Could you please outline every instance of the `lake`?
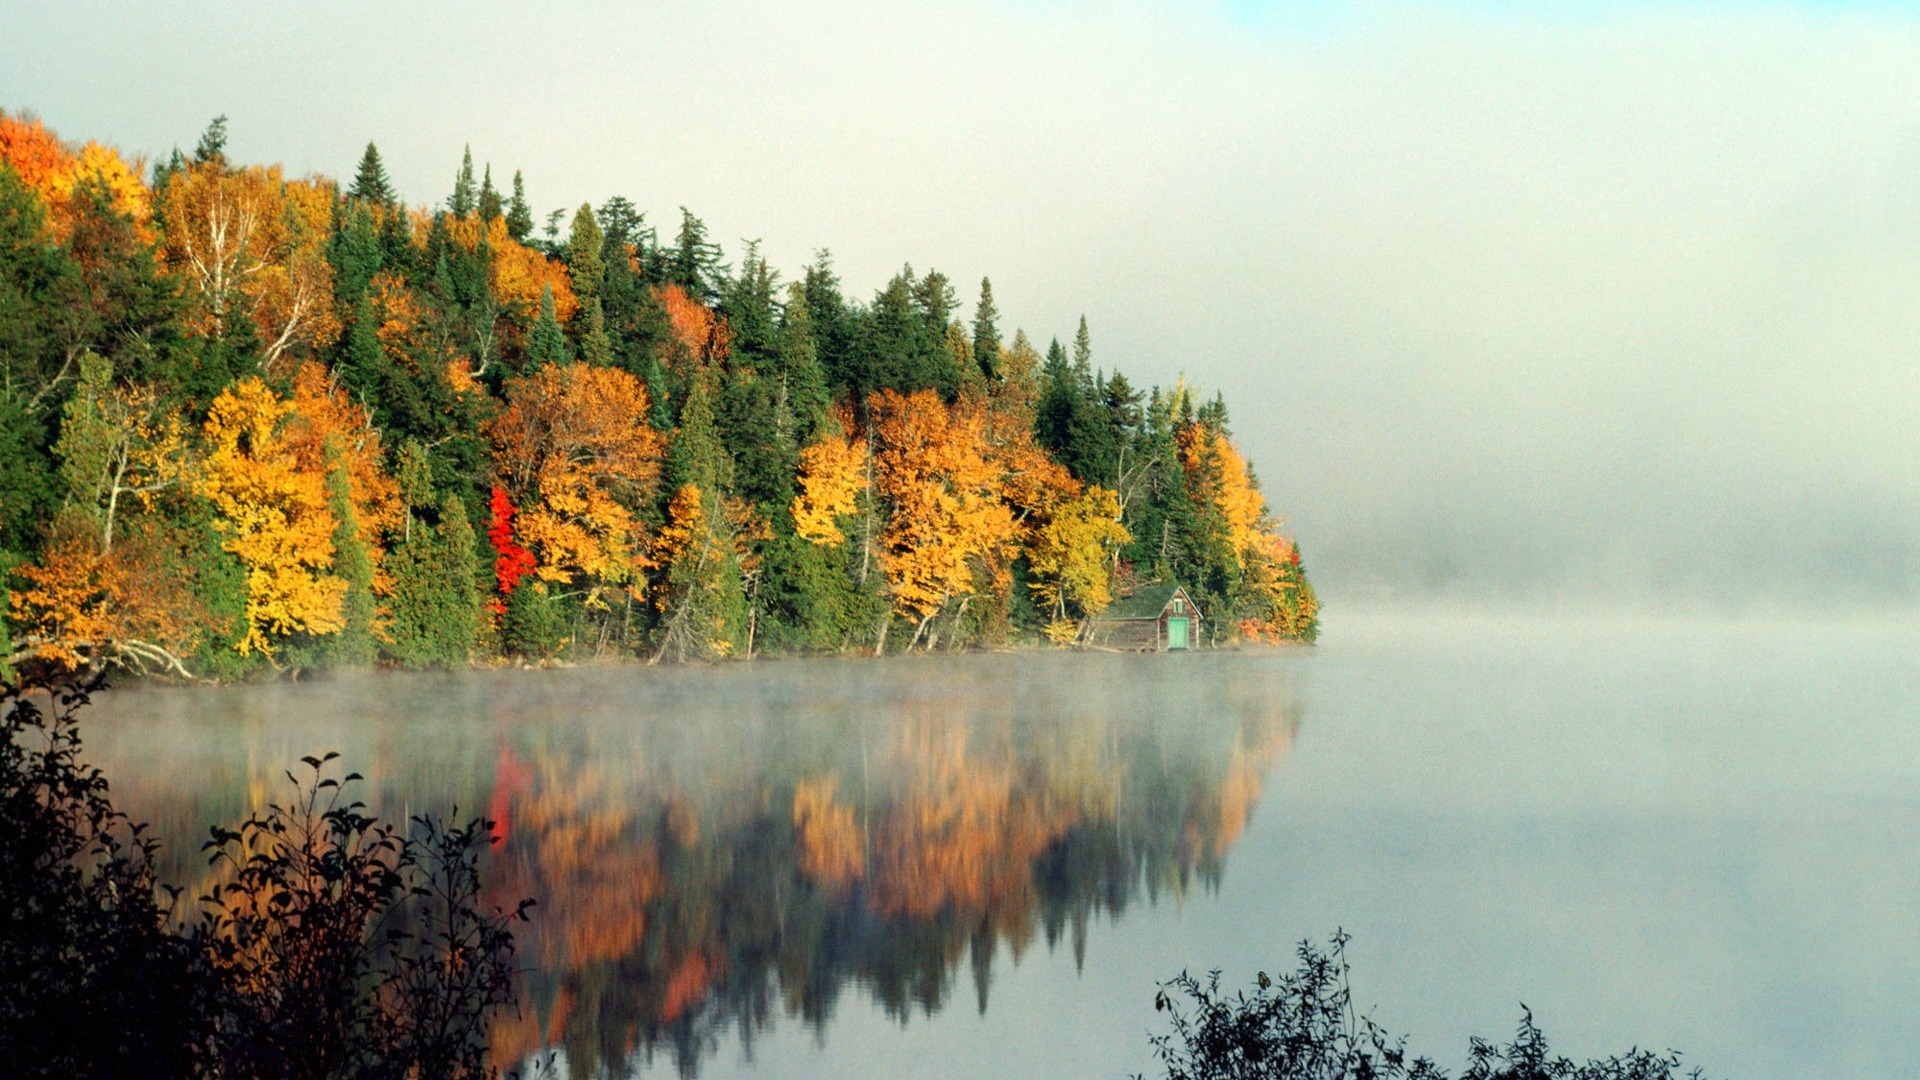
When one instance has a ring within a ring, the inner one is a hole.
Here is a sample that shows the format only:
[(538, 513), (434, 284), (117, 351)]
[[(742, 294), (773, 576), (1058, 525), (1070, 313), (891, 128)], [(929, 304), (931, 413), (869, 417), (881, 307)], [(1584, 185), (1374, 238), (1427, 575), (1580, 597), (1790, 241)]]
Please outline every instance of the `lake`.
[(483, 812), (501, 823), (487, 869), (500, 901), (533, 895), (540, 905), (521, 934), (522, 1008), (498, 1027), (495, 1045), (511, 1060), (549, 1054), (570, 1075), (1111, 1077), (1151, 1070), (1154, 985), (1183, 969), (1224, 968), (1229, 985), (1290, 967), (1293, 943), (1346, 928), (1356, 1000), (1419, 1051), (1457, 1068), (1469, 1034), (1508, 1036), (1524, 1000), (1559, 1052), (1581, 1057), (1645, 1046), (1677, 1048), (1715, 1077), (1910, 1076), (1920, 1048), (1920, 627), (1912, 625), (1335, 615), (1318, 648), (1139, 657), (1055, 653), (348, 677), (292, 686), (108, 691), (84, 717), (89, 758), (108, 772), (120, 803), (169, 837), (168, 878), (205, 882), (199, 838), (287, 791), (283, 771), (301, 755), (339, 748), (383, 813)]

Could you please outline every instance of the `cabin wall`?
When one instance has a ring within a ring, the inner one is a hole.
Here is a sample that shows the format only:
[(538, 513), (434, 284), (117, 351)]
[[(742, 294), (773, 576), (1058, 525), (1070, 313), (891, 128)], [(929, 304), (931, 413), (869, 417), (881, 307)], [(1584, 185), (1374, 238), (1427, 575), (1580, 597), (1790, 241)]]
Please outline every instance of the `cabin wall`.
[(1096, 646), (1131, 651), (1157, 651), (1163, 647), (1164, 638), (1163, 629), (1157, 620), (1108, 620), (1097, 622), (1089, 637), (1089, 643)]

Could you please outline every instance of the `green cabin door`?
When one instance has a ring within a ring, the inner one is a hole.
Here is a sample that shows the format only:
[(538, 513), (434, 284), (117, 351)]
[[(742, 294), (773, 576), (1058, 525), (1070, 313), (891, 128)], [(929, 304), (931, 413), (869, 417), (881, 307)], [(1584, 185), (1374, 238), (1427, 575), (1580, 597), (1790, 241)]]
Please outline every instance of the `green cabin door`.
[(1188, 619), (1181, 617), (1168, 617), (1167, 622), (1167, 647), (1170, 651), (1188, 649)]

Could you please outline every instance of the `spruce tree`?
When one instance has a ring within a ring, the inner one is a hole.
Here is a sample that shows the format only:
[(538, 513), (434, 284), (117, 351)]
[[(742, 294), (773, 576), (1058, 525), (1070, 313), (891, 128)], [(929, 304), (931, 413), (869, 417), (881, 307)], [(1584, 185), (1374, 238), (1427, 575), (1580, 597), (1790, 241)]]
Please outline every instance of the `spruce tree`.
[(715, 375), (707, 369), (696, 370), (689, 382), (676, 427), (669, 442), (665, 471), (666, 491), (671, 494), (685, 484), (695, 484), (704, 493), (715, 493), (731, 489), (733, 468), (731, 458), (720, 437), (715, 414)]
[(1083, 389), (1093, 388), (1094, 381), (1091, 363), (1091, 343), (1086, 318), (1083, 313), (1079, 319), (1073, 347), (1073, 371)]
[(671, 261), (669, 281), (682, 286), (691, 297), (703, 303), (712, 303), (717, 297), (717, 289), (725, 273), (720, 245), (709, 240), (705, 224), (683, 206), (681, 210), (682, 220)]
[(351, 197), (390, 206), (396, 198), (375, 143), (370, 141), (358, 166), (354, 182), (348, 191)]
[(437, 624), (441, 632), (437, 635), (445, 662), (453, 666), (465, 664), (470, 658), (480, 629), (483, 614), (480, 583), (481, 561), (478, 555), (477, 536), (470, 522), (465, 502), (457, 494), (449, 493), (443, 499), (436, 537), (442, 555), (444, 614)]
[(478, 631), (481, 609), (476, 576), (478, 569), (474, 535), (462, 500), (449, 493), (441, 504), (439, 525), (418, 524), (390, 554), (392, 589), (386, 654), (402, 666), (415, 669), (432, 667), (457, 668), (469, 662)]
[(516, 169), (512, 182), (512, 193), (505, 212), (505, 223), (509, 236), (517, 242), (523, 244), (527, 243), (534, 227), (533, 213), (525, 195), (522, 174)]
[(448, 202), (448, 210), (455, 218), (463, 218), (474, 211), (476, 197), (475, 180), (470, 145), (463, 149), (463, 158), (461, 166), (457, 174), (454, 188)]
[(222, 169), (227, 168), (228, 162), (225, 152), (227, 140), (227, 116), (222, 114), (215, 117), (203, 133), (194, 151), (193, 160), (195, 164), (212, 164)]
[(551, 289), (543, 288), (540, 313), (529, 333), (525, 371), (531, 372), (550, 365), (561, 365), (571, 361), (571, 355), (563, 332), (556, 318)]
[[(838, 394), (849, 394), (857, 381), (856, 326), (848, 305), (840, 290), (840, 281), (833, 268), (830, 252), (822, 248), (805, 272), (802, 283), (818, 360), (831, 388)], [(856, 408), (864, 408), (864, 401), (855, 397)]]
[(973, 325), (973, 349), (975, 361), (990, 384), (999, 379), (1001, 343), (997, 326), (998, 313), (994, 303), (990, 280), (983, 277)]
[(596, 297), (589, 306), (585, 332), (580, 335), (580, 357), (582, 362), (596, 366), (611, 366), (614, 361), (613, 349), (605, 327), (601, 301)]
[(338, 223), (330, 244), (329, 261), (332, 266), (337, 310), (353, 312), (366, 296), (372, 279), (384, 265), (384, 254), (372, 212), (363, 204), (351, 202), (338, 212)]
[(502, 201), (491, 180), (490, 162), (484, 167), (482, 181), (478, 198), (477, 209), (482, 222), (489, 223), (502, 216)]
[(826, 375), (820, 363), (811, 310), (804, 283), (790, 284), (780, 332), (778, 374), (784, 392), (787, 412), (794, 423), (793, 442), (801, 446), (811, 443), (826, 421), (831, 401)]
[(564, 252), (574, 290), (580, 301), (582, 314), (586, 313), (598, 298), (604, 272), (603, 249), (604, 237), (590, 205), (583, 202), (573, 216), (568, 241)]

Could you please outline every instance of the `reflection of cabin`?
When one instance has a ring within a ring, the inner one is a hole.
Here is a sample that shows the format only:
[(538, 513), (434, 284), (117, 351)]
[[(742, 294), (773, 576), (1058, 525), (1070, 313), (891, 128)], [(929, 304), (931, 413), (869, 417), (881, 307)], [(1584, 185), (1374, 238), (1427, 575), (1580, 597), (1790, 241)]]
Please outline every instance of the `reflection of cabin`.
[(1199, 646), (1201, 614), (1184, 588), (1174, 583), (1141, 586), (1129, 597), (1117, 602), (1094, 620), (1088, 639), (1092, 646), (1131, 651), (1179, 651)]

